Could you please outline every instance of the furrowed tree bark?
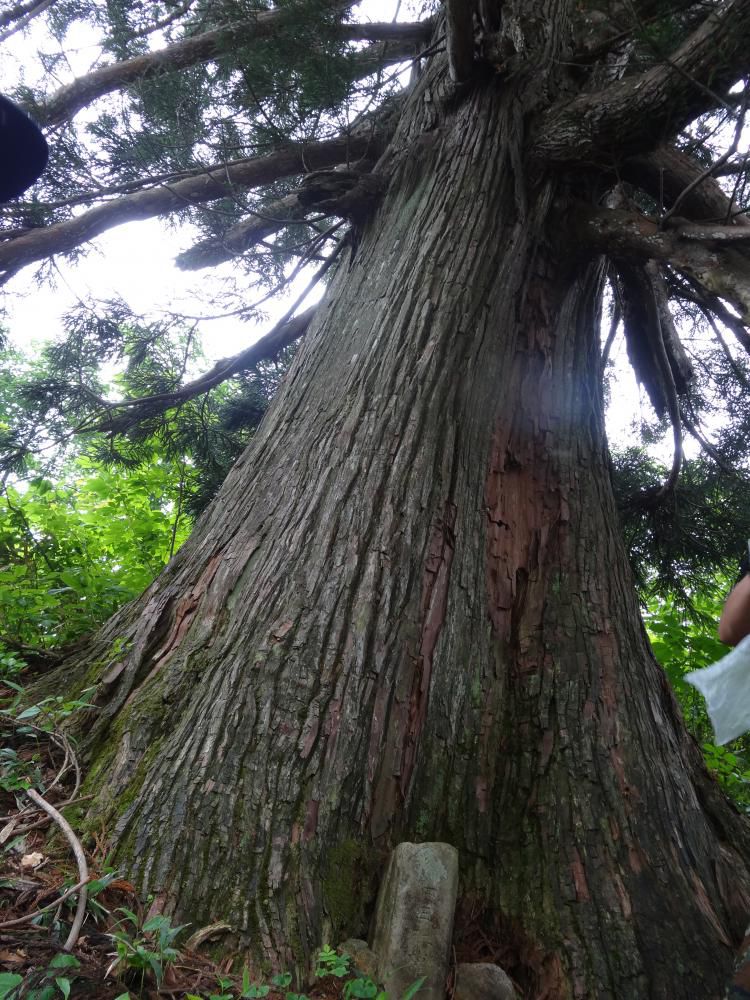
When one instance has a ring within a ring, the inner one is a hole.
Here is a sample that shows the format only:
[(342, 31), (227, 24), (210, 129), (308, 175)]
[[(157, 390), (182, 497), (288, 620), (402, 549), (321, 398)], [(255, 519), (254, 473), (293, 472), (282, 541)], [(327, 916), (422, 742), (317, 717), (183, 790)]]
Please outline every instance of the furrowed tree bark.
[(143, 597), (111, 620), (73, 670), (98, 686), (99, 718), (89, 734), (93, 824), (112, 823), (118, 863), (165, 907), (196, 924), (229, 921), (238, 946), (256, 957), (272, 954), (282, 967), (303, 966), (319, 943), (364, 934), (386, 852), (401, 840), (448, 840), (461, 852), (462, 907), (504, 927), (508, 969), (532, 997), (687, 1000), (720, 996), (750, 910), (750, 845), (746, 823), (719, 793), (685, 727), (641, 625), (611, 490), (598, 372), (603, 262), (574, 248), (570, 185), (594, 207), (602, 195), (598, 181), (543, 168), (525, 146), (520, 124), (540, 99), (531, 77), (559, 71), (565, 7), (536, 4), (546, 60), (511, 80), (487, 79), (459, 103), (439, 60), (418, 81), (381, 169), (392, 181), (375, 218), (362, 227), (356, 253), (339, 271), (272, 410), (193, 535)]

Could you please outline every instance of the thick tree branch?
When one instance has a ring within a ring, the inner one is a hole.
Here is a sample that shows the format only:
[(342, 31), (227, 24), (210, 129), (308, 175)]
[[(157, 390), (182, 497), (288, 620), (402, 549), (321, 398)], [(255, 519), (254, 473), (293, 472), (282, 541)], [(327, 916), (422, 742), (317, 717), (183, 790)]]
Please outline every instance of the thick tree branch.
[(37, 0), (30, 4), (20, 4), (12, 11), (8, 12), (0, 18), (0, 25), (5, 26), (18, 18), (14, 23), (0, 34), (0, 42), (4, 41), (25, 27), (34, 19), (54, 4), (55, 0)]
[(299, 189), (269, 205), (264, 211), (231, 227), (223, 236), (204, 240), (176, 257), (177, 266), (186, 270), (210, 267), (234, 258), (262, 240), (293, 222), (301, 219), (312, 210), (327, 215), (353, 219), (366, 215), (387, 183), (380, 175), (347, 170), (317, 171), (306, 176)]
[[(692, 157), (683, 151), (673, 147), (661, 146), (653, 151), (627, 159), (620, 165), (620, 176), (625, 180), (643, 189), (662, 207), (669, 208), (682, 196), (682, 207), (684, 214), (695, 220), (721, 220), (738, 211), (738, 207), (730, 199), (713, 176), (707, 175), (703, 167)], [(734, 224), (750, 227), (750, 220), (744, 214), (735, 215)]]
[(284, 349), (305, 335), (317, 309), (315, 304), (302, 313), (290, 318), (284, 318), (268, 333), (250, 347), (232, 357), (220, 361), (208, 372), (173, 392), (126, 400), (110, 405), (111, 412), (102, 419), (79, 428), (82, 433), (94, 431), (114, 434), (123, 433), (144, 420), (157, 416), (189, 400), (202, 395), (241, 372), (249, 369), (263, 361), (275, 358)]
[(24, 266), (52, 255), (72, 250), (117, 225), (177, 211), (191, 205), (202, 204), (231, 194), (233, 188), (251, 188), (315, 169), (323, 169), (370, 155), (376, 156), (388, 138), (388, 132), (362, 133), (341, 136), (309, 145), (291, 144), (268, 155), (245, 159), (208, 169), (203, 174), (128, 195), (95, 207), (74, 218), (45, 228), (35, 229), (0, 246), (0, 283), (6, 281)]
[(470, 79), (473, 71), (474, 59), (474, 43), (473, 12), (472, 5), (464, 0), (446, 0), (446, 40), (450, 78), (456, 83), (462, 83)]
[(750, 0), (729, 0), (710, 12), (703, 23), (676, 51), (670, 59), (634, 77), (627, 77), (598, 92), (585, 94), (561, 106), (554, 106), (543, 115), (535, 130), (532, 142), (534, 154), (547, 163), (591, 162), (612, 167), (622, 158), (649, 150), (665, 138), (675, 134), (699, 115), (715, 107), (721, 93), (729, 88), (747, 67), (747, 54), (750, 43)]
[(592, 250), (613, 256), (643, 261), (653, 259), (668, 263), (677, 270), (687, 275), (708, 292), (725, 299), (738, 309), (744, 322), (750, 322), (750, 259), (740, 248), (726, 244), (734, 239), (734, 233), (745, 234), (746, 230), (728, 226), (703, 226), (674, 219), (675, 228), (662, 229), (656, 221), (640, 214), (611, 209), (597, 209), (579, 204), (572, 222), (582, 239)]
[(36, 10), (44, 0), (27, 0), (27, 2), (22, 2), (17, 4), (4, 12), (0, 13), (0, 28), (4, 28), (13, 22), (28, 15)]
[[(53, 125), (70, 118), (95, 99), (141, 80), (215, 59), (251, 42), (270, 37), (286, 26), (294, 26), (294, 8), (281, 8), (259, 13), (255, 18), (182, 39), (162, 49), (103, 67), (75, 80), (60, 89), (40, 108), (29, 109), (42, 124)], [(416, 45), (426, 42), (431, 35), (432, 21), (409, 23), (382, 23), (342, 24), (331, 26), (332, 34), (343, 41), (386, 41)]]
[(254, 215), (235, 224), (220, 237), (205, 239), (179, 254), (175, 259), (177, 266), (184, 270), (196, 270), (217, 265), (242, 254), (252, 246), (290, 224), (301, 219), (309, 209), (300, 203), (297, 190), (290, 194), (264, 207), (262, 214)]

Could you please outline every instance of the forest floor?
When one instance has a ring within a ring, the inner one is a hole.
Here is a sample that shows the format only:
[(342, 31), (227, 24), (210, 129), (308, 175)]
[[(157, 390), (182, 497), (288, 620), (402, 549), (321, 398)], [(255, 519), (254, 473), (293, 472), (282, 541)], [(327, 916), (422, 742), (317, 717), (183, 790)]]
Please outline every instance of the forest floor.
[[(0, 875), (0, 999), (66, 1000), (67, 996), (91, 1000), (150, 1000), (193, 997), (208, 1000), (239, 1000), (244, 997), (286, 998), (289, 990), (270, 982), (253, 984), (230, 971), (235, 963), (231, 957), (217, 963), (199, 950), (186, 947), (160, 944), (158, 924), (150, 933), (147, 907), (138, 900), (134, 887), (124, 879), (104, 876), (100, 859), (88, 854), (91, 897), (81, 931), (70, 951), (63, 949), (77, 908), (77, 893), (61, 901), (60, 896), (78, 881), (75, 865), (64, 854), (66, 844), (47, 829), (39, 828), (22, 835), (25, 843), (4, 853)], [(303, 994), (310, 1000), (332, 1000), (343, 996), (346, 983), (353, 975), (320, 977)], [(6, 795), (1, 795), (2, 820), (9, 824)], [(157, 986), (155, 968), (160, 970), (160, 981)]]
[[(268, 996), (269, 1000), (334, 1000), (345, 995), (346, 983), (355, 977), (330, 951), (321, 971), (335, 967), (336, 975), (319, 975), (301, 995), (290, 991), (291, 975), (254, 983), (249, 974), (235, 975), (238, 955), (216, 961), (202, 951), (215, 943), (211, 934), (227, 927), (175, 929), (167, 917), (153, 913), (148, 901), (139, 900), (134, 886), (108, 865), (106, 831), (82, 841), (62, 814), (82, 801), (80, 790), (83, 778), (72, 742), (46, 712), (8, 710), (17, 692), (0, 682), (0, 1000), (152, 1000), (190, 998), (197, 1000), (234, 1000)], [(88, 898), (80, 928), (71, 941), (82, 883), (86, 884)]]

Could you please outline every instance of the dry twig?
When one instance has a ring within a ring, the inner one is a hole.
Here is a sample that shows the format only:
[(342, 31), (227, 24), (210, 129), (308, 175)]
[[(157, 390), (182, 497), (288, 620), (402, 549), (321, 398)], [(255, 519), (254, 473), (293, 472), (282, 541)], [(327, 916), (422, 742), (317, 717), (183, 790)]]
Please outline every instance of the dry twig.
[(73, 850), (78, 867), (81, 886), (77, 910), (68, 938), (63, 946), (63, 950), (68, 951), (72, 950), (78, 938), (85, 914), (87, 899), (86, 884), (89, 880), (88, 866), (82, 846), (66, 819), (37, 792), (33, 789), (28, 789), (26, 793), (36, 805), (49, 815), (60, 828), (68, 840)]

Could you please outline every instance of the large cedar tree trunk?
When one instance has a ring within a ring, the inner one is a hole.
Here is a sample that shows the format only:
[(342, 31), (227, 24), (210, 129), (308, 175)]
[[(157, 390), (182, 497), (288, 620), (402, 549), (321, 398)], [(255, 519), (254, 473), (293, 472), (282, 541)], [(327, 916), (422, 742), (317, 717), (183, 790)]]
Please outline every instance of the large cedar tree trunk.
[(546, 172), (524, 157), (525, 128), (541, 96), (532, 75), (450, 91), (442, 62), (417, 81), (382, 169), (390, 178), (389, 190), (339, 272), (273, 409), (192, 537), (148, 592), (101, 631), (88, 662), (88, 680), (99, 680), (100, 714), (91, 734), (93, 822), (110, 821), (120, 862), (134, 879), (195, 926), (226, 919), (242, 948), (299, 964), (320, 942), (366, 932), (378, 875), (391, 846), (403, 840), (445, 840), (458, 847), (463, 872), (458, 942), (476, 926), (504, 935), (506, 965), (533, 997), (696, 1000), (719, 997), (750, 907), (745, 826), (708, 777), (644, 635), (614, 507), (603, 424), (598, 332), (603, 273), (602, 262), (577, 250), (566, 234), (571, 190), (593, 203), (602, 194), (593, 178)]

